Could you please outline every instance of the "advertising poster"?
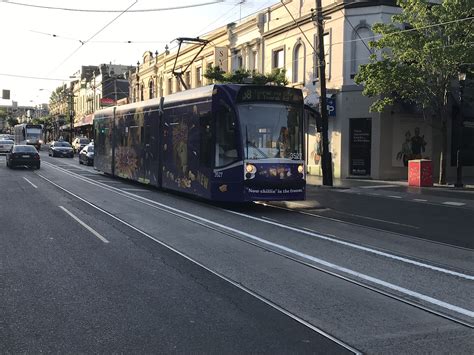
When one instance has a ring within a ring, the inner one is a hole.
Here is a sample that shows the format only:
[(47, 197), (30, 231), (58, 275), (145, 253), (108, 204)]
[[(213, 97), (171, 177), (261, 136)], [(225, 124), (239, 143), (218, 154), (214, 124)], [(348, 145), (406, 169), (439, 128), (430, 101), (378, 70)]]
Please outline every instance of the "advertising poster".
[(431, 127), (421, 118), (419, 119), (411, 117), (404, 117), (393, 120), (392, 157), (392, 167), (408, 167), (408, 161), (414, 159), (432, 159), (432, 142)]

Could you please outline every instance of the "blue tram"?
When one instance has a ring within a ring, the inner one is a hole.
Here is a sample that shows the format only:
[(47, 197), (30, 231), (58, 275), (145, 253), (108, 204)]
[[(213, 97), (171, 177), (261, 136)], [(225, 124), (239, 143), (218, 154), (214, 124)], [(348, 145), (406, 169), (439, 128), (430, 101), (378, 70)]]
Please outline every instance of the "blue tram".
[(305, 200), (305, 178), (303, 132), (303, 99), (301, 90), (286, 87), (224, 84), (218, 84), (184, 91), (161, 98), (108, 108), (95, 112), (94, 119), (95, 168), (108, 174), (171, 190), (179, 191), (211, 200), (236, 202), (282, 200)]

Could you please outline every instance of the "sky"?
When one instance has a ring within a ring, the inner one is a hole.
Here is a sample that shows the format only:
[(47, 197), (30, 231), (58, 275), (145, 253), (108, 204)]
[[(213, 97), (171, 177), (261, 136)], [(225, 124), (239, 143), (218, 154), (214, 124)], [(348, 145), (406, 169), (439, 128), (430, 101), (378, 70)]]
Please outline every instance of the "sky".
[[(174, 39), (178, 37), (197, 37), (229, 22), (237, 22), (241, 19), (278, 2), (278, 0), (110, 0), (96, 1), (82, 0), (0, 0), (0, 91), (5, 88), (11, 92), (10, 99), (22, 106), (32, 106), (43, 103), (48, 103), (51, 92), (57, 87), (71, 80), (69, 77), (79, 70), (82, 65), (98, 65), (104, 63), (135, 65), (146, 51), (163, 52), (166, 44), (172, 48), (176, 46)], [(188, 7), (174, 10), (162, 10), (171, 7)], [(138, 11), (138, 10), (160, 9), (161, 11)], [(54, 8), (72, 9), (85, 11), (60, 10)]]

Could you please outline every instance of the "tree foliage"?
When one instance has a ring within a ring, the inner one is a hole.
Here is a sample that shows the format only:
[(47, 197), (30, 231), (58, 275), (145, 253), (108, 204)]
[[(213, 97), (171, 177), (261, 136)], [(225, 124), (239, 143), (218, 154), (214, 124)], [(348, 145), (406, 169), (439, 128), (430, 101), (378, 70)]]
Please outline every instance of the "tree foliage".
[(261, 74), (254, 70), (252, 71), (244, 69), (238, 69), (233, 72), (225, 72), (215, 65), (214, 67), (208, 68), (204, 76), (207, 79), (217, 83), (229, 83), (244, 84), (242, 83), (260, 85), (272, 84), (280, 86), (285, 86), (289, 83), (286, 77), (286, 71), (283, 69), (274, 69), (271, 73)]
[(391, 105), (399, 101), (413, 103), (435, 116), (436, 120), (435, 125), (443, 132), (440, 178), (440, 182), (445, 183), (445, 159), (447, 147), (447, 122), (449, 114), (448, 102), (453, 92), (453, 84), (457, 81), (459, 71), (473, 71), (468, 63), (474, 63), (474, 20), (473, 0), (443, 0), (438, 4), (424, 0), (399, 0), (398, 3), (402, 10), (400, 14), (393, 16), (392, 23), (373, 25), (373, 32), (381, 38), (370, 43), (374, 51), (368, 64), (362, 65), (354, 81), (364, 85), (363, 94), (372, 97), (379, 97), (371, 107), (372, 111), (382, 111), (387, 105)]
[(13, 127), (19, 123), (18, 119), (13, 117), (9, 117), (7, 120), (9, 126), (12, 127)]

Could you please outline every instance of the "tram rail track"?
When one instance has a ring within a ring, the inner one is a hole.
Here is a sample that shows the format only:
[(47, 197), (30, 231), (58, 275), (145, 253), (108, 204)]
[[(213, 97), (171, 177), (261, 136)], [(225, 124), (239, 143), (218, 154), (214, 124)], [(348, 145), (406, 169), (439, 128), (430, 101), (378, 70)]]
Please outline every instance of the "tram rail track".
[[(110, 191), (117, 193), (123, 196), (157, 209), (209, 229), (226, 235), (238, 240), (305, 266), (332, 276), (398, 301), (437, 316), (469, 328), (474, 328), (474, 324), (462, 318), (454, 316), (433, 307), (429, 307), (420, 302), (416, 302), (389, 291), (380, 287), (375, 287), (369, 283), (361, 281), (357, 279), (328, 269), (303, 260), (255, 241), (249, 239), (236, 232), (231, 228), (226, 228), (218, 223), (211, 223), (206, 222), (207, 219), (199, 217), (183, 211), (180, 211), (172, 207), (120, 189), (116, 187), (112, 187), (76, 173), (71, 172), (66, 169), (58, 167), (50, 163), (46, 163), (51, 167), (76, 178)], [(101, 208), (60, 186), (38, 173), (39, 176), (53, 184), (59, 188), (97, 209)], [(154, 237), (147, 235), (150, 238), (184, 256), (185, 255), (163, 242), (155, 239)], [(147, 234), (125, 221), (121, 222), (145, 235)], [(104, 210), (102, 211), (113, 218), (120, 220), (119, 218)], [(225, 279), (233, 284), (235, 281)], [(198, 261), (193, 261), (200, 265)], [(214, 273), (216, 271), (208, 270)]]
[[(244, 286), (236, 281), (231, 279), (223, 274), (208, 267), (192, 257), (178, 250), (169, 244), (158, 239), (146, 232), (120, 218), (85, 199), (54, 182), (39, 173), (38, 176), (59, 189), (64, 192), (83, 202), (136, 232), (159, 244), (164, 247), (186, 259), (207, 271), (225, 281), (256, 298), (264, 303), (317, 333), (327, 338), (355, 354), (360, 355), (362, 352), (318, 327), (305, 320), (292, 312), (277, 304), (268, 298)], [(218, 229), (206, 224), (164, 209), (154, 206), (156, 208), (164, 212), (170, 213), (176, 216), (217, 232), (224, 233)], [(230, 235), (229, 232), (224, 234)]]

